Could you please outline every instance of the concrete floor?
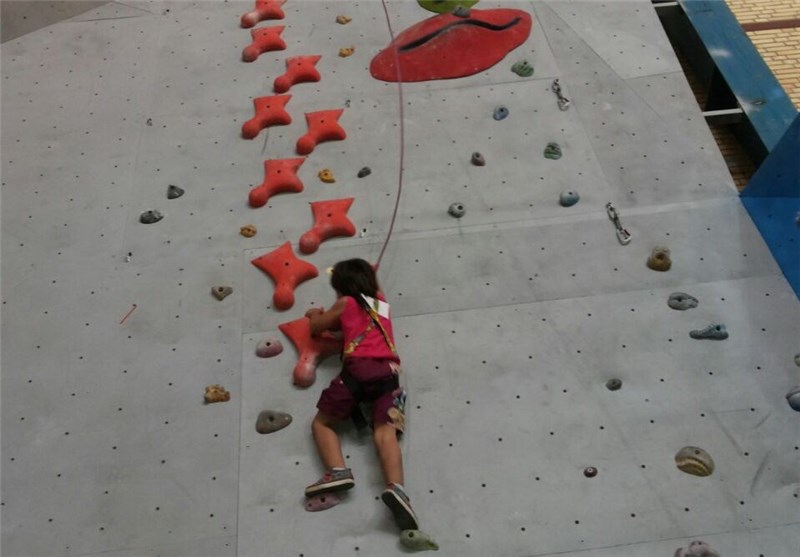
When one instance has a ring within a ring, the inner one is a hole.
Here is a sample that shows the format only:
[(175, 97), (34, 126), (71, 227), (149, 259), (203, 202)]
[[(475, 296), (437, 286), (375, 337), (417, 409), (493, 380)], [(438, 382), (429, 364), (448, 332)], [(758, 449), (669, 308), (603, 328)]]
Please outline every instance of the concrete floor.
[[(304, 511), (302, 489), (321, 474), (308, 431), (317, 396), (338, 370), (336, 358), (326, 360), (309, 390), (293, 388), (290, 378), (297, 354), (277, 326), (334, 300), (323, 269), (348, 256), (376, 260), (386, 237), (397, 191), (400, 146), (397, 86), (372, 80), (366, 66), (390, 38), (380, 2), (287, 1), (282, 22), (287, 48), (246, 65), (239, 58), (250, 36), (238, 23), (251, 2), (115, 2), (2, 44), (2, 554), (14, 556), (342, 556), (402, 554), (395, 528), (378, 498), (381, 483), (370, 440), (346, 428), (343, 446), (358, 485), (343, 504), (319, 514)], [(513, 7), (531, 12), (535, 24), (529, 40), (491, 70), (458, 80), (405, 84), (405, 175), (398, 219), (379, 272), (395, 315), (395, 329), (410, 397), (404, 449), (408, 490), (425, 529), (438, 540), (443, 556), (670, 556), (693, 539), (706, 539), (723, 557), (794, 557), (800, 533), (798, 419), (783, 397), (800, 379), (797, 354), (800, 305), (738, 199), (732, 180), (648, 0), (624, 2), (481, 2), (478, 8)], [(299, 287), (291, 310), (272, 309), (273, 284), (249, 261), (299, 236), (312, 225), (308, 202), (354, 196), (350, 216), (360, 233), (328, 241), (307, 259), (321, 275)], [(342, 107), (347, 140), (319, 145), (300, 169), (304, 192), (277, 196), (259, 210), (247, 206), (247, 192), (263, 180), (263, 160), (292, 157), (296, 140), (306, 131), (304, 112)], [(252, 114), (252, 98), (269, 94), (287, 56), (320, 53), (321, 82), (293, 86), (288, 110), (294, 121), (249, 141), (240, 138), (240, 127)], [(673, 455), (687, 444), (705, 448), (715, 459), (715, 473), (702, 479), (677, 470)], [(387, 4), (396, 33), (428, 16), (414, 1), (394, 0)], [(256, 416), (263, 409), (287, 411), (295, 418), (288, 428), (265, 437), (254, 431)], [(724, 341), (694, 341), (687, 333), (715, 321), (725, 322), (732, 336)], [(657, 244), (672, 249), (673, 269), (659, 274), (644, 264)], [(613, 201), (634, 241), (620, 246), (604, 207)], [(267, 336), (281, 338), (286, 350), (272, 360), (255, 357), (255, 344)], [(700, 307), (679, 313), (665, 303), (675, 290), (698, 297)], [(229, 403), (203, 405), (204, 387), (219, 382), (233, 394)], [(557, 76), (573, 106), (561, 113), (549, 86)], [(518, 78), (509, 67), (525, 57), (537, 68), (532, 78)], [(570, 209), (558, 206), (559, 192), (577, 189), (582, 200)], [(555, 162), (541, 156), (548, 141), (560, 142), (565, 155)], [(151, 208), (165, 213), (156, 225), (139, 224), (139, 214)], [(218, 302), (209, 290), (220, 283), (233, 286), (234, 294)], [(463, 202), (467, 214), (457, 221), (446, 213), (451, 202)], [(338, 182), (323, 185), (316, 173), (330, 167)], [(169, 183), (187, 190), (181, 199), (166, 199)], [(238, 235), (247, 222), (260, 229), (253, 239)], [(486, 167), (469, 165), (474, 150), (486, 155)], [(491, 113), (501, 103), (511, 115), (498, 123)], [(606, 380), (621, 378), (622, 390), (607, 391)], [(348, 26), (333, 23), (341, 12), (354, 18)], [(352, 45), (356, 54), (340, 59), (338, 48)], [(365, 164), (373, 169), (368, 178), (354, 177)]]

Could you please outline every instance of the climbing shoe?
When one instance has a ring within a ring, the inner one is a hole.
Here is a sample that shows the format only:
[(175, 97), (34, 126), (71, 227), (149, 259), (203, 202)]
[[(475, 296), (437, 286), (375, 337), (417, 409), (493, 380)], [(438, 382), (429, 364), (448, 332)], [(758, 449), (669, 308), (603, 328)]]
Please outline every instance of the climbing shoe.
[(348, 490), (354, 487), (354, 481), (351, 469), (347, 468), (342, 470), (329, 470), (316, 482), (306, 487), (305, 492), (305, 497), (313, 497), (321, 494), (338, 492)]
[(383, 501), (390, 509), (394, 517), (395, 522), (400, 530), (416, 530), (419, 528), (417, 518), (410, 504), (409, 498), (401, 488), (391, 483), (390, 487), (383, 491), (381, 497)]

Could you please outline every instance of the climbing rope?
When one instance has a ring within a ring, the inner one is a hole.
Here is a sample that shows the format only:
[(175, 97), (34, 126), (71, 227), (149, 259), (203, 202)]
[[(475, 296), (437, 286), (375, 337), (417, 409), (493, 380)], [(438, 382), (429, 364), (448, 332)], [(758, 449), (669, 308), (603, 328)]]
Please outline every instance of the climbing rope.
[(381, 0), (390, 36), (394, 56), (398, 91), (399, 105), (399, 115), (400, 121), (399, 125), (400, 139), (400, 155), (397, 192), (394, 209), (392, 215), (388, 231), (376, 264), (376, 268), (379, 268), (383, 256), (392, 234), (398, 211), (402, 191), (404, 166), (404, 104), (402, 82), (400, 71), (399, 59), (396, 45), (393, 44), (395, 38), (386, 2), (386, 0)]

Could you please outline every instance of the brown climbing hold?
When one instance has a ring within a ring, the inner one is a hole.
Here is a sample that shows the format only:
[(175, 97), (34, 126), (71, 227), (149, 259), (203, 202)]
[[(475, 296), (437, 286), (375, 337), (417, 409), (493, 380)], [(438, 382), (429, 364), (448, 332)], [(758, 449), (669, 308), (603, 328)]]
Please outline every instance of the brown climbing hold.
[(233, 291), (232, 287), (226, 286), (214, 286), (211, 290), (212, 295), (218, 300), (222, 300), (231, 294)]
[(321, 181), (325, 183), (335, 183), (335, 179), (331, 170), (326, 168), (319, 171), (318, 176)]
[(352, 46), (350, 47), (346, 47), (340, 48), (338, 56), (342, 57), (347, 57), (351, 56), (354, 52), (356, 47)]
[(256, 225), (248, 224), (240, 227), (240, 234), (245, 237), (250, 238), (256, 235), (257, 231)]
[(668, 271), (671, 267), (670, 249), (662, 246), (656, 246), (653, 250), (647, 261), (647, 266), (653, 270), (663, 272)]
[(205, 388), (205, 393), (204, 398), (206, 403), (211, 404), (211, 403), (224, 402), (230, 400), (230, 394), (225, 388), (218, 384), (210, 385)]
[(594, 467), (588, 467), (584, 469), (584, 475), (588, 478), (592, 478), (596, 476), (598, 472), (598, 470)]
[(265, 358), (273, 357), (279, 354), (284, 350), (282, 344), (278, 339), (268, 338), (259, 342), (256, 348), (256, 354), (258, 357)]
[(675, 456), (675, 461), (678, 468), (682, 471), (688, 474), (704, 477), (712, 474), (714, 470), (714, 463), (709, 453), (698, 447), (688, 446), (681, 449)]
[(336, 18), (336, 23), (344, 25), (353, 20), (349, 17), (344, 15), (338, 15)]
[(471, 160), (472, 164), (476, 166), (485, 166), (486, 162), (484, 156), (480, 153), (475, 151), (472, 155)]
[(263, 410), (259, 415), (256, 424), (256, 429), (258, 433), (267, 434), (277, 431), (286, 427), (292, 422), (292, 418), (288, 413), (267, 410)]

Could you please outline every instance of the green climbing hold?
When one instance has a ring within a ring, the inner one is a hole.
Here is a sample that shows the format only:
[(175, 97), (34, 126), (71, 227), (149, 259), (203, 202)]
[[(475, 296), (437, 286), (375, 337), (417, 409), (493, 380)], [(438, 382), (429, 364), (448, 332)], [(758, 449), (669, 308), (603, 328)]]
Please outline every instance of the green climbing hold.
[(402, 530), (400, 537), (400, 543), (406, 548), (415, 551), (438, 550), (439, 546), (431, 536), (419, 530)]
[(544, 157), (549, 159), (556, 160), (561, 159), (562, 153), (561, 148), (558, 143), (551, 142), (547, 144), (547, 145), (544, 151)]
[(534, 67), (526, 60), (521, 60), (512, 65), (511, 70), (513, 72), (521, 77), (529, 77), (533, 75), (534, 71)]
[(454, 11), (457, 7), (461, 6), (465, 8), (469, 8), (476, 4), (479, 0), (417, 0), (419, 5), (426, 10), (437, 13), (449, 13)]

